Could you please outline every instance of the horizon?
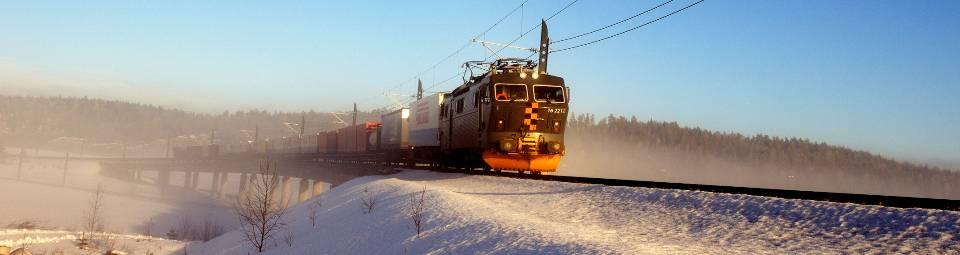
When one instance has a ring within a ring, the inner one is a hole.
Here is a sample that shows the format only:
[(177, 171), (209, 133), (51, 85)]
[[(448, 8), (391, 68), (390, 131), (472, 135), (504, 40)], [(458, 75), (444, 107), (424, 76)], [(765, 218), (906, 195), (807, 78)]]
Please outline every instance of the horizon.
[[(939, 168), (942, 170), (960, 172), (960, 161), (951, 161), (943, 160), (937, 161), (933, 159), (926, 162), (909, 159), (905, 159), (850, 147), (846, 145), (814, 140), (804, 137), (798, 137), (780, 136), (761, 133), (746, 134), (733, 131), (706, 129), (702, 127), (689, 125), (672, 120), (640, 119), (634, 115), (628, 116), (611, 114), (604, 116), (598, 116), (594, 113), (595, 121), (599, 121), (613, 117), (620, 117), (629, 119), (636, 118), (638, 122), (675, 123), (682, 128), (686, 128), (690, 129), (699, 128), (709, 132), (728, 134), (738, 134), (747, 137), (751, 137), (763, 135), (786, 140), (795, 139), (805, 140), (812, 144), (826, 143), (828, 146), (849, 149), (855, 151), (861, 151), (891, 159), (896, 161)], [(189, 114), (197, 114), (209, 116), (217, 116), (226, 113), (233, 114), (237, 112), (262, 111), (271, 114), (275, 113), (284, 114), (292, 114), (312, 112), (315, 113), (326, 113), (331, 111), (325, 111), (313, 109), (306, 111), (283, 111), (275, 109), (267, 109), (253, 108), (230, 110), (226, 110), (218, 112), (212, 112), (194, 111), (173, 106), (165, 106), (156, 104), (144, 103), (114, 99), (107, 99), (90, 97), (84, 96), (80, 97), (68, 96), (25, 96), (23, 97), (46, 98), (56, 98), (79, 99), (97, 100), (112, 101), (122, 103), (140, 105), (148, 107), (161, 107), (167, 110), (174, 110), (183, 111)], [(593, 114), (591, 113), (572, 113), (571, 118), (575, 118), (583, 114)], [(361, 110), (361, 112), (371, 112), (382, 109)], [(0, 96), (12, 96), (10, 95), (0, 94)]]
[[(575, 113), (611, 114), (644, 120), (675, 121), (682, 125), (715, 131), (803, 138), (912, 162), (960, 162), (960, 101), (953, 98), (960, 93), (960, 76), (955, 59), (960, 58), (959, 33), (951, 28), (960, 23), (955, 1), (911, 3), (863, 1), (806, 3), (752, 1), (732, 3), (706, 2), (658, 22), (593, 46), (551, 55), (551, 72), (565, 78), (572, 91), (571, 110)], [(426, 88), (457, 73), (459, 62), (487, 57), (483, 48), (475, 44), (428, 72), (417, 75), (502, 17), (521, 2), (498, 5), (439, 2), (405, 3), (381, 2), (376, 4), (322, 3), (219, 4), (183, 2), (165, 4), (109, 2), (87, 3), (30, 2), (5, 4), (0, 16), (0, 93), (14, 95), (91, 97), (150, 104), (196, 112), (217, 113), (242, 109), (342, 111), (358, 100), (365, 111), (391, 103), (379, 93), (397, 87), (389, 93), (409, 94), (417, 86), (407, 78), (420, 75)], [(593, 30), (661, 3), (657, 1), (615, 2), (623, 8), (606, 8), (585, 0), (547, 22), (553, 39)], [(505, 43), (564, 6), (567, 2), (531, 1), (484, 36), (485, 40)], [(626, 29), (693, 2), (683, 0), (600, 33), (600, 37)], [(535, 45), (538, 38), (529, 35), (516, 43), (520, 46)], [(460, 79), (437, 86), (445, 91), (454, 88)], [(475, 17), (472, 22), (435, 22), (439, 20), (461, 20), (465, 16)], [(526, 55), (514, 50), (507, 56)]]

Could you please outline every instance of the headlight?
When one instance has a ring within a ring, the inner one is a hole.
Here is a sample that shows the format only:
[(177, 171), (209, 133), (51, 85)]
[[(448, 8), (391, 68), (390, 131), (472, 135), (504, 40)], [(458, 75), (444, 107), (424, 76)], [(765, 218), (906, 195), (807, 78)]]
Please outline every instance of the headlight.
[(500, 147), (501, 151), (508, 152), (513, 152), (515, 148), (515, 146), (511, 140), (502, 140), (500, 143)]
[(549, 152), (553, 154), (558, 154), (563, 152), (563, 145), (559, 142), (551, 142), (548, 147)]

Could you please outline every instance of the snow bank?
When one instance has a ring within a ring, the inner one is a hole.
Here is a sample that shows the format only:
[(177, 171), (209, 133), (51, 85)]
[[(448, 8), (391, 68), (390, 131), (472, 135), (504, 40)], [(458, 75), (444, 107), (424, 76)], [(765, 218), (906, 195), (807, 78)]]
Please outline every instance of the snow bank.
[[(881, 253), (913, 252), (922, 253), (948, 253), (960, 250), (960, 213), (948, 211), (892, 208), (700, 192), (563, 183), (408, 170), (395, 175), (364, 177), (346, 183), (312, 200), (293, 207), (285, 218), (289, 225), (264, 254), (471, 254), (475, 253), (580, 254), (614, 253), (625, 254), (686, 254)], [(187, 247), (191, 254), (241, 254), (254, 253), (237, 232), (233, 231), (208, 242)], [(407, 213), (411, 196), (426, 188), (423, 233), (418, 236)], [(362, 214), (361, 199), (365, 197), (373, 197), (378, 201), (372, 214)], [(312, 210), (317, 210), (316, 226), (311, 225), (310, 216)], [(322, 202), (319, 209), (312, 209), (318, 201)]]
[[(79, 250), (76, 240), (82, 233), (78, 232), (55, 230), (14, 229), (0, 230), (0, 245), (15, 248), (26, 247), (35, 254), (52, 254), (56, 251), (61, 251), (67, 254), (102, 254), (106, 250)], [(113, 243), (114, 249), (126, 252), (130, 254), (153, 254), (157, 255), (172, 254), (183, 249), (186, 243), (178, 241), (139, 235), (129, 235), (106, 233), (97, 233), (103, 239), (109, 239)], [(88, 232), (86, 237), (90, 237)]]

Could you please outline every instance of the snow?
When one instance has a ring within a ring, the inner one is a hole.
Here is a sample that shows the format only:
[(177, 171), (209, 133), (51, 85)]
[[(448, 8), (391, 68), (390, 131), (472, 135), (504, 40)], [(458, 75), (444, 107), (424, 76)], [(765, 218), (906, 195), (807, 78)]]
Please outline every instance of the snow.
[[(0, 245), (19, 247), (23, 245), (30, 247), (35, 252), (62, 250), (70, 254), (80, 253), (75, 244), (86, 212), (96, 189), (101, 186), (103, 190), (103, 222), (108, 235), (117, 242), (117, 246), (132, 254), (145, 254), (146, 250), (158, 254), (180, 254), (185, 242), (157, 239), (172, 228), (181, 229), (184, 224), (202, 226), (209, 222), (222, 225), (228, 230), (237, 227), (237, 219), (231, 206), (237, 194), (240, 177), (236, 174), (231, 174), (225, 186), (225, 197), (215, 198), (210, 195), (211, 176), (206, 173), (200, 175), (200, 189), (192, 190), (182, 188), (184, 173), (171, 174), (170, 186), (157, 185), (157, 172), (145, 171), (144, 177), (138, 180), (119, 179), (102, 176), (97, 162), (72, 159), (67, 164), (66, 178), (64, 178), (64, 161), (52, 159), (24, 159), (22, 170), (18, 171), (18, 157), (0, 158), (0, 204), (3, 208), (0, 212)], [(36, 223), (42, 230), (27, 230), (15, 229), (15, 225), (24, 222)], [(139, 234), (147, 234), (147, 224), (152, 220), (148, 238)]]
[[(906, 209), (692, 191), (579, 184), (409, 170), (397, 174), (357, 178), (291, 208), (284, 220), (290, 225), (271, 244), (265, 254), (702, 254), (834, 254), (838, 253), (861, 254), (881, 253), (960, 254), (960, 212), (922, 209)], [(213, 198), (205, 187), (212, 179), (202, 175), (200, 191), (175, 187), (184, 181), (176, 172), (171, 177), (171, 186), (158, 186), (156, 172), (144, 172), (145, 178), (135, 181), (101, 177), (95, 163), (80, 160), (70, 161), (67, 182), (63, 184), (63, 162), (56, 160), (26, 160), (23, 174), (17, 179), (16, 161), (8, 158), (0, 167), (0, 241), (0, 245), (16, 246), (28, 245), (35, 251), (76, 251), (75, 241), (86, 205), (98, 185), (104, 187), (106, 228), (125, 251), (143, 255), (147, 250), (159, 254), (255, 254), (235, 230), (204, 243), (188, 243), (141, 236), (148, 220), (155, 219), (152, 236), (159, 236), (188, 218), (197, 223), (209, 219), (223, 223), (228, 230), (236, 228), (236, 216), (230, 206), (233, 197)], [(423, 231), (418, 237), (408, 213), (410, 197), (426, 189)], [(25, 220), (35, 221), (54, 230), (18, 230), (1, 228)], [(361, 198), (372, 197), (378, 202), (371, 214), (361, 213)], [(236, 192), (238, 176), (232, 175), (225, 191)], [(313, 210), (317, 212), (316, 227), (308, 219)]]
[[(85, 250), (79, 250), (76, 240), (83, 234), (77, 232), (57, 230), (6, 229), (8, 230), (0, 230), (0, 246), (15, 248), (25, 247), (35, 254), (48, 254), (60, 250), (66, 254), (101, 254), (106, 251), (93, 249)], [(157, 255), (178, 254), (187, 243), (159, 238), (139, 235), (129, 235), (105, 233), (97, 233), (105, 238), (109, 238), (114, 244), (114, 249), (131, 254), (153, 254)]]
[[(890, 253), (911, 253), (956, 254), (960, 251), (960, 213), (953, 211), (906, 209), (690, 191), (564, 183), (407, 170), (395, 175), (363, 177), (350, 181), (290, 210), (285, 219), (289, 224), (264, 254), (562, 254), (679, 254)], [(256, 253), (242, 240), (239, 232), (233, 231), (205, 243), (193, 244), (186, 248), (193, 254), (237, 254)], [(427, 192), (423, 231), (418, 237), (408, 214), (410, 196), (423, 189)], [(372, 214), (362, 214), (361, 197), (375, 197), (378, 202)], [(316, 226), (312, 225), (308, 216), (317, 201), (321, 201)]]
[[(78, 250), (76, 242), (88, 204), (98, 186), (104, 188), (103, 209), (104, 226), (109, 233), (100, 233), (113, 239), (116, 248), (131, 254), (178, 254), (187, 243), (158, 238), (171, 228), (179, 227), (185, 217), (195, 222), (214, 221), (231, 228), (236, 225), (232, 209), (226, 201), (212, 198), (203, 191), (190, 191), (175, 187), (162, 188), (154, 184), (155, 176), (146, 176), (140, 181), (122, 180), (100, 176), (98, 163), (72, 159), (68, 164), (66, 183), (63, 182), (63, 160), (25, 159), (18, 179), (18, 160), (14, 157), (0, 163), (0, 204), (4, 205), (0, 213), (0, 245), (16, 248), (28, 246), (34, 254), (51, 253), (58, 250), (70, 254), (103, 254), (103, 250)], [(29, 221), (38, 224), (41, 229), (11, 229), (16, 224)], [(153, 224), (150, 237), (140, 235), (146, 233), (146, 223), (151, 220)]]
[[(170, 228), (178, 225), (183, 217), (192, 218), (194, 222), (209, 219), (228, 226), (235, 226), (236, 219), (232, 215), (233, 211), (228, 200), (215, 199), (201, 191), (191, 191), (176, 187), (162, 188), (152, 183), (156, 176), (146, 176), (139, 182), (102, 177), (99, 173), (99, 166), (96, 162), (78, 160), (69, 162), (66, 183), (63, 182), (63, 162), (52, 160), (25, 160), (23, 169), (18, 180), (17, 162), (14, 158), (0, 165), (0, 203), (6, 206), (0, 211), (0, 229), (4, 225), (28, 220), (38, 222), (49, 227), (79, 229), (85, 211), (97, 187), (102, 187), (104, 192), (104, 210), (105, 226), (107, 231), (121, 233), (143, 233), (146, 224), (150, 219), (154, 219), (153, 235), (161, 235)], [(171, 183), (183, 183), (178, 179), (174, 179)]]

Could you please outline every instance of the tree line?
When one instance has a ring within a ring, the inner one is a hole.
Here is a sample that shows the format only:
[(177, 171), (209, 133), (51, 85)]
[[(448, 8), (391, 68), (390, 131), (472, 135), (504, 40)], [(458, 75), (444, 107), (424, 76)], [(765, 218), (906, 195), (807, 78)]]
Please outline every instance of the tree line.
[(711, 131), (695, 127), (684, 127), (675, 122), (666, 122), (650, 120), (640, 121), (635, 117), (629, 118), (611, 115), (597, 120), (593, 114), (580, 114), (571, 117), (568, 124), (567, 135), (576, 137), (582, 140), (598, 140), (609, 141), (615, 139), (625, 144), (641, 145), (650, 148), (667, 149), (697, 158), (713, 157), (755, 168), (768, 169), (772, 171), (788, 169), (792, 172), (808, 173), (827, 172), (842, 172), (856, 178), (883, 180), (897, 180), (903, 183), (912, 183), (918, 185), (932, 185), (948, 190), (960, 182), (960, 172), (927, 165), (900, 161), (868, 152), (801, 138), (771, 136), (763, 134), (748, 136), (737, 133)]
[[(257, 137), (261, 139), (297, 136), (300, 122), (305, 119), (304, 134), (344, 127), (332, 113), (311, 110), (303, 112), (285, 112), (257, 109), (226, 111), (218, 114), (190, 112), (167, 107), (110, 100), (95, 99), (86, 97), (48, 97), (6, 96), (0, 95), (0, 143), (9, 146), (46, 147), (59, 142), (81, 142), (91, 145), (96, 144), (131, 145), (151, 143), (168, 138), (195, 141), (208, 141), (213, 138), (219, 143), (237, 143)], [(378, 119), (379, 112), (365, 111), (358, 114), (358, 122)], [(352, 113), (345, 113), (338, 116), (348, 124), (352, 122)]]

